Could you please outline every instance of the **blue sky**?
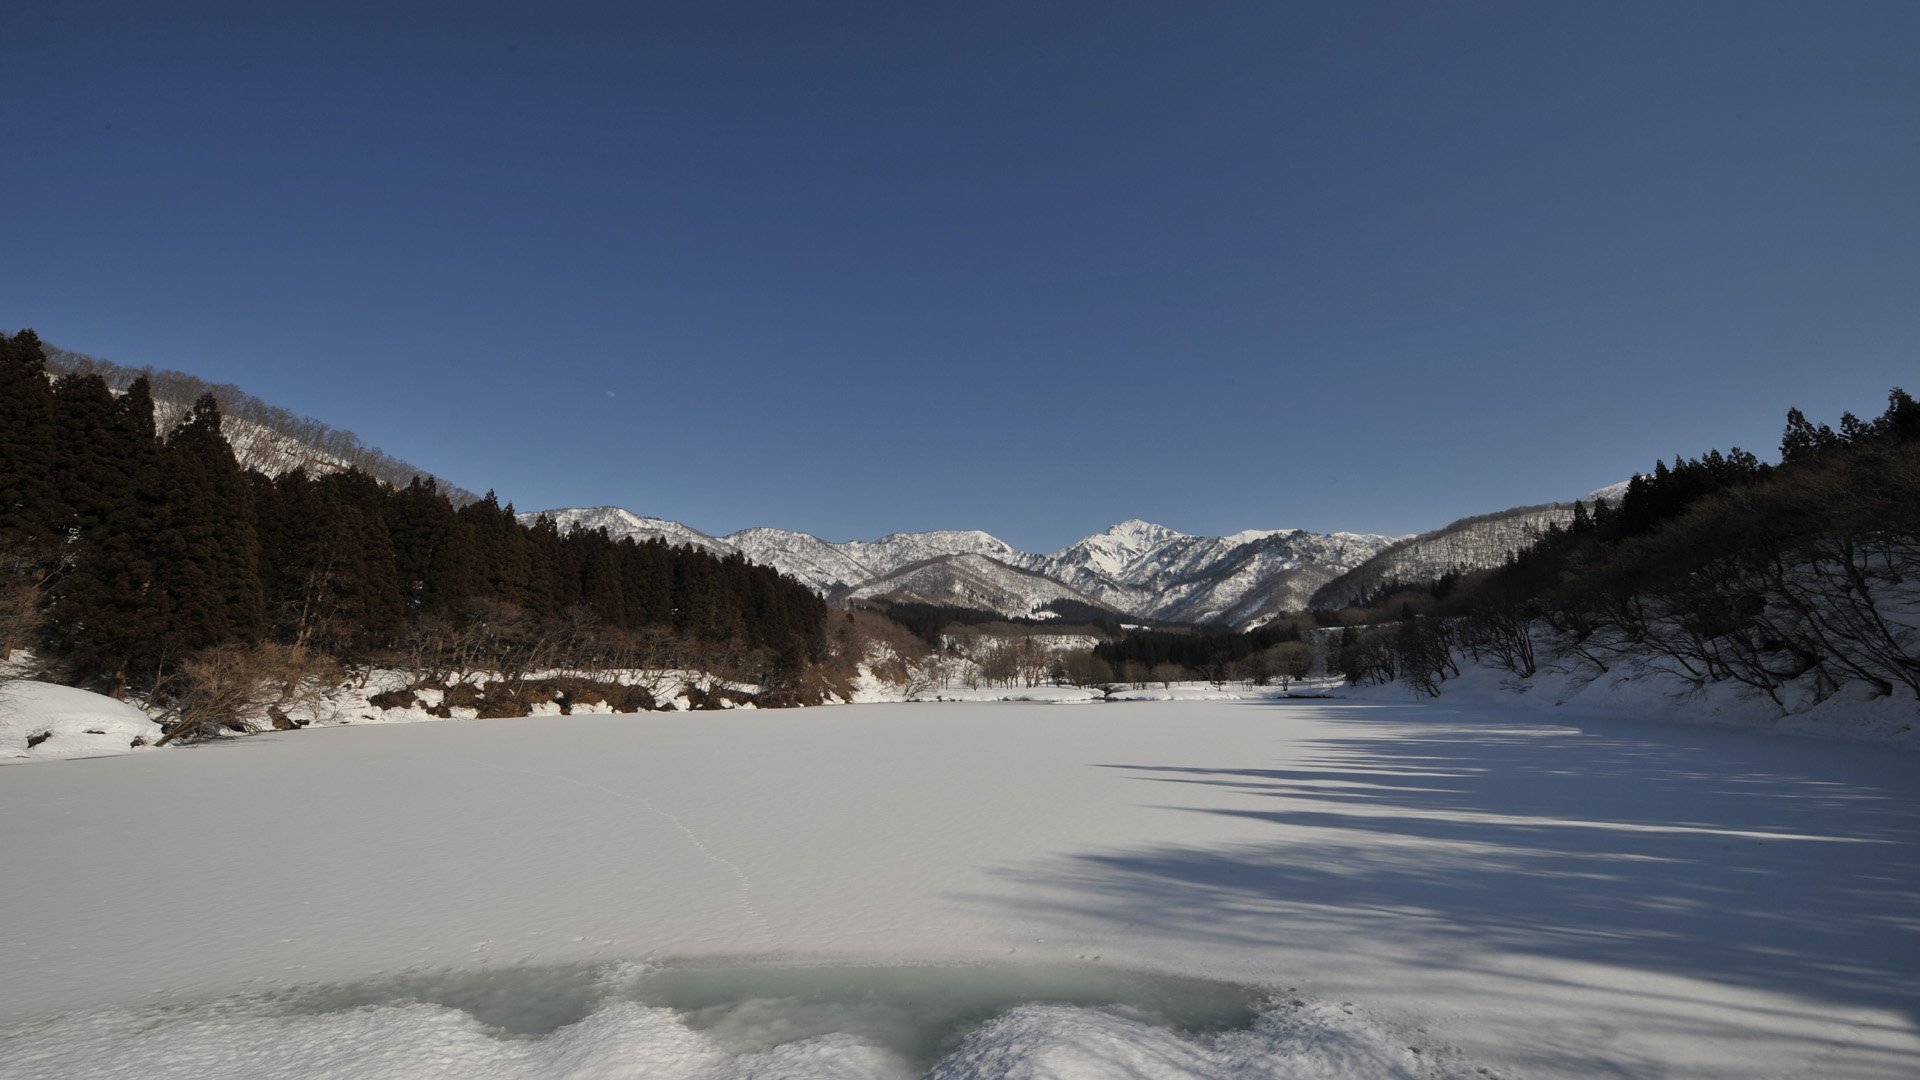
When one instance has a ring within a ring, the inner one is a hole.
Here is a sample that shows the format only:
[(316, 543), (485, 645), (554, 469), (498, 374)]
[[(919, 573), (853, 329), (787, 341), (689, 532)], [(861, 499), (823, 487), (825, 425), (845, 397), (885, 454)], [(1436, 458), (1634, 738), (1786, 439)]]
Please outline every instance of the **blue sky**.
[(769, 524), (845, 539), (930, 528), (984, 528), (1028, 549), (1051, 549), (1131, 515), (1201, 534), (1277, 526), (1407, 533), (1506, 506), (1575, 496), (1675, 454), (1740, 445), (1771, 455), (1788, 405), (1821, 419), (1879, 411), (1888, 387), (1920, 381), (1920, 3), (421, 5), (114, 5), (14, 2), (9, 8), (0, 136), (13, 153), (0, 179), (0, 322), (86, 353), (228, 381), (521, 508), (612, 503), (716, 532)]

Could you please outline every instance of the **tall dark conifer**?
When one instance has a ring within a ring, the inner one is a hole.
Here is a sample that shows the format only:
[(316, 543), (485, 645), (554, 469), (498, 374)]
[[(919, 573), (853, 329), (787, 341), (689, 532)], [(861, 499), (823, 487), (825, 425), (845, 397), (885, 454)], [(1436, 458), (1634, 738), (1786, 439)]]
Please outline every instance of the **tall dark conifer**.
[(0, 544), (10, 548), (42, 550), (58, 535), (58, 524), (64, 512), (52, 480), (58, 440), (52, 390), (46, 376), (44, 349), (34, 332), (24, 329), (11, 337), (0, 333)]
[(69, 682), (98, 687), (118, 696), (131, 682), (145, 687), (157, 677), (164, 661), (160, 644), (168, 612), (167, 595), (156, 586), (160, 535), (166, 515), (151, 395), (143, 378), (119, 398), (110, 429), (116, 459), (126, 479), (117, 499), (105, 510), (98, 526), (75, 538), (69, 549), (72, 566), (50, 585), (44, 650)]
[(197, 400), (185, 422), (169, 436), (161, 453), (165, 516), (158, 541), (156, 585), (167, 598), (166, 632), (162, 640), (166, 657), (179, 658), (216, 644), (259, 641), (265, 628), (263, 594), (258, 570), (256, 533), (250, 486), (220, 431), (220, 412), (210, 393)]
[(60, 378), (53, 388), (58, 433), (53, 464), (53, 483), (62, 511), (60, 530), (69, 537), (83, 537), (97, 530), (110, 512), (128, 493), (131, 481), (127, 458), (132, 448), (120, 445), (122, 433), (118, 430), (119, 404), (103, 379), (93, 375), (70, 375)]

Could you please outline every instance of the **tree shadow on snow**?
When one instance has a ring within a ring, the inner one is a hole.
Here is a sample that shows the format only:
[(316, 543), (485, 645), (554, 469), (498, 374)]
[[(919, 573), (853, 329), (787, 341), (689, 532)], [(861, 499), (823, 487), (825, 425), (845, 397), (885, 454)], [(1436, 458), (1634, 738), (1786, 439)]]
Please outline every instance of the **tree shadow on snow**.
[[(1344, 937), (1409, 949), (1422, 964), (1466, 970), (1506, 955), (1591, 962), (1920, 1016), (1920, 792), (1913, 755), (1763, 735), (1608, 724), (1510, 723), (1463, 718), (1451, 709), (1377, 709), (1330, 714), (1352, 734), (1302, 744), (1302, 756), (1267, 767), (1109, 764), (1157, 791), (1151, 802), (1173, 812), (1220, 815), (1287, 828), (1275, 841), (1085, 852), (1048, 865), (1006, 871), (1026, 887), (1023, 905), (1071, 921), (1218, 945), (1259, 947), (1292, 938), (1336, 944)], [(1208, 788), (1204, 806), (1180, 805), (1178, 791)]]

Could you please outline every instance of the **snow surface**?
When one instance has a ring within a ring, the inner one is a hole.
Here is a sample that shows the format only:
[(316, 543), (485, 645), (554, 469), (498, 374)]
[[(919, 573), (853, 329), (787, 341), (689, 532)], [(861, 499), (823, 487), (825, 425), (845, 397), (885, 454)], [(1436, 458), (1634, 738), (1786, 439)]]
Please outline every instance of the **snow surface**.
[(149, 749), (162, 735), (160, 726), (134, 705), (79, 689), (31, 680), (14, 680), (0, 683), (0, 765), (25, 760), (44, 760), (126, 753), (136, 749)]
[[(1608, 673), (1596, 675), (1589, 669), (1545, 668), (1527, 679), (1495, 666), (1462, 661), (1462, 675), (1440, 683), (1440, 703), (1469, 708), (1523, 705), (1542, 710), (1542, 716), (1600, 718), (1624, 716), (1672, 724), (1720, 726), (1870, 743), (1920, 750), (1920, 702), (1901, 688), (1891, 695), (1879, 695), (1857, 682), (1835, 692), (1818, 685), (1817, 674), (1790, 682), (1780, 691), (1784, 707), (1757, 690), (1732, 681), (1700, 685), (1664, 669), (1657, 658), (1620, 660)], [(1342, 700), (1402, 702), (1424, 701), (1425, 697), (1402, 683), (1355, 687), (1339, 683), (1329, 689)], [(1548, 645), (1543, 639), (1536, 650), (1547, 656)]]
[(1769, 734), (1442, 703), (1174, 701), (1064, 709), (1040, 704), (883, 705), (776, 712), (557, 717), (276, 732), (179, 750), (0, 772), (0, 1076), (903, 1076), (917, 1067), (850, 1027), (743, 1045), (720, 1038), (702, 1014), (610, 996), (549, 1031), (504, 1031), (472, 995), (299, 1011), (286, 1001), (382, 977), (485, 978), (538, 965), (676, 964), (714, 956), (789, 963), (1108, 965), (1264, 987), (1280, 996), (1252, 1028), (1199, 1036), (1088, 1004), (1009, 1005), (944, 1054), (934, 1076), (1449, 1076), (1910, 1078), (1920, 1065), (1919, 775), (1908, 752)]

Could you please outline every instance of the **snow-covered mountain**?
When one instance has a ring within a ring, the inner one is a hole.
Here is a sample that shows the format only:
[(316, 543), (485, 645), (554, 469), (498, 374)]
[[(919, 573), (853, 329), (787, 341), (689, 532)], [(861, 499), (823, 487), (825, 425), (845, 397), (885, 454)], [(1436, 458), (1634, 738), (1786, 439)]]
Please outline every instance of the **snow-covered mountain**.
[(617, 507), (604, 506), (592, 508), (549, 510), (537, 514), (523, 513), (517, 515), (520, 521), (530, 523), (542, 516), (550, 518), (563, 533), (581, 529), (592, 530), (603, 529), (616, 539), (632, 538), (639, 541), (659, 539), (672, 546), (690, 546), (723, 555), (736, 553), (738, 549), (729, 543), (673, 521), (637, 515)]
[(675, 522), (638, 516), (616, 507), (601, 507), (522, 514), (528, 522), (544, 514), (563, 529), (604, 528), (612, 535), (687, 544), (771, 566), (832, 598), (875, 598), (965, 606), (1014, 615), (1032, 614), (1060, 601), (1100, 608), (1130, 617), (1239, 626), (1256, 625), (1278, 611), (1300, 609), (1316, 589), (1393, 543), (1394, 538), (1350, 533), (1318, 534), (1297, 530), (1253, 530), (1222, 537), (1192, 536), (1135, 518), (1049, 554), (1026, 553), (985, 532), (955, 530), (892, 534), (878, 540), (831, 543), (807, 533), (755, 527), (717, 538)]
[(1460, 519), (1442, 528), (1394, 543), (1359, 565), (1326, 582), (1310, 596), (1309, 606), (1318, 609), (1338, 609), (1361, 601), (1387, 584), (1432, 582), (1450, 572), (1465, 572), (1498, 566), (1533, 543), (1550, 525), (1564, 525), (1572, 520), (1574, 503), (1556, 503), (1522, 507)]
[(1280, 610), (1299, 609), (1316, 588), (1392, 543), (1392, 538), (1348, 533), (1318, 534), (1297, 530), (1249, 530), (1223, 537), (1190, 536), (1137, 519), (1121, 523), (1031, 564), (1031, 568), (1083, 591), (1107, 605), (1137, 616), (1181, 622), (1255, 625)]
[(907, 565), (848, 591), (847, 595), (857, 598), (952, 605), (1022, 616), (1040, 614), (1062, 601), (1097, 608), (1106, 607), (1087, 595), (1036, 572), (1020, 569), (984, 554), (964, 553), (940, 556)]
[[(1496, 567), (1530, 545), (1552, 525), (1566, 526), (1574, 517), (1574, 501), (1523, 506), (1460, 519), (1439, 529), (1399, 540), (1313, 591), (1307, 605), (1315, 609), (1337, 609), (1362, 601), (1385, 585), (1433, 582), (1449, 572), (1465, 572)], [(1594, 490), (1579, 501), (1590, 504), (1602, 500), (1617, 506), (1631, 481), (1623, 481)]]

